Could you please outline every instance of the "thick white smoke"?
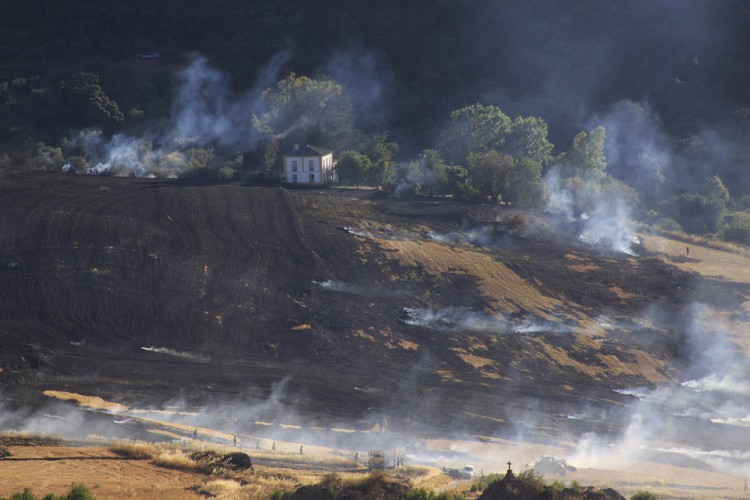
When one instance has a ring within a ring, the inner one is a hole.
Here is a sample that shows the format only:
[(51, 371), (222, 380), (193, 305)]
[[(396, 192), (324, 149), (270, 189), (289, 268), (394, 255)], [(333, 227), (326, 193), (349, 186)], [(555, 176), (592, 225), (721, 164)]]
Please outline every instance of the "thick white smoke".
[(636, 234), (635, 223), (632, 217), (631, 203), (611, 190), (602, 190), (599, 184), (591, 179), (581, 179), (575, 183), (566, 182), (559, 167), (552, 167), (543, 179), (547, 201), (546, 212), (562, 218), (567, 227), (572, 227), (577, 230), (579, 239), (584, 243), (635, 256), (640, 241)]
[(71, 140), (82, 148), (90, 164), (89, 173), (123, 176), (143, 176), (176, 177), (189, 167), (190, 148), (200, 148), (215, 145), (234, 152), (251, 150), (263, 137), (253, 126), (253, 114), (260, 114), (264, 109), (260, 93), (277, 80), (282, 67), (289, 60), (289, 53), (285, 51), (273, 57), (252, 88), (238, 94), (231, 90), (226, 76), (220, 71), (210, 66), (206, 58), (196, 54), (190, 56), (189, 63), (176, 74), (176, 89), (172, 104), (170, 117), (155, 124), (140, 137), (117, 134), (107, 141), (100, 131), (90, 131), (77, 134)]
[(709, 468), (743, 474), (750, 472), (750, 467), (744, 458), (746, 454), (740, 443), (746, 434), (742, 429), (750, 425), (750, 366), (747, 355), (739, 347), (729, 325), (722, 320), (720, 314), (704, 304), (694, 304), (686, 338), (694, 358), (683, 382), (666, 384), (653, 389), (633, 388), (617, 391), (637, 398), (630, 407), (631, 415), (628, 427), (619, 439), (613, 440), (592, 434), (583, 435), (571, 460), (585, 467), (614, 468), (621, 463), (656, 452), (665, 452), (684, 455), (703, 463)]

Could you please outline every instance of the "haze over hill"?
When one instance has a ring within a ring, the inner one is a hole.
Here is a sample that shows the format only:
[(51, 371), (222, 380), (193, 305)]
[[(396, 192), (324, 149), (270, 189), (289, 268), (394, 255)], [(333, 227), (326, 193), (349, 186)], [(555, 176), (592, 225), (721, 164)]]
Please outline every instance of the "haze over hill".
[[(66, 176), (58, 174), (6, 173), (2, 180), (2, 327), (4, 348), (0, 360), (5, 409), (2, 426), (70, 433), (119, 433), (112, 420), (77, 417), (60, 422), (43, 415), (68, 413), (64, 408), (34, 410), (44, 389), (99, 396), (128, 408), (183, 411), (170, 417), (181, 423), (273, 437), (302, 433), (309, 442), (405, 446), (411, 436), (500, 436), (563, 446), (580, 465), (600, 467), (633, 457), (742, 474), (745, 454), (736, 444), (747, 438), (745, 376), (747, 281), (732, 281), (732, 267), (747, 257), (690, 243), (690, 256), (671, 253), (662, 237), (649, 236), (629, 254), (581, 240), (581, 225), (538, 212), (468, 205), (447, 200), (395, 200), (370, 190), (294, 190), (226, 184), (200, 185), (150, 180)], [(721, 277), (718, 265), (699, 275), (702, 260), (727, 261), (728, 278)], [(339, 427), (360, 431), (352, 435), (331, 430)]]
[[(746, 246), (750, 244), (749, 125), (750, 6), (740, 0), (634, 1), (435, 2), (428, 8), (403, 2), (269, 1), (57, 2), (0, 0), (0, 351), (0, 428), (153, 439), (156, 415), (179, 427), (157, 430), (178, 437), (199, 426), (219, 441), (233, 434), (364, 450), (369, 447), (404, 450), (416, 461), (437, 459), (426, 439), (467, 440), (486, 464), (504, 464), (482, 445), (534, 441), (585, 467), (619, 467), (631, 460), (748, 476), (748, 285)], [(306, 143), (335, 150), (337, 185), (305, 189), (255, 184), (249, 180), (280, 180), (283, 153)], [(97, 411), (86, 412), (56, 399), (71, 400)]]

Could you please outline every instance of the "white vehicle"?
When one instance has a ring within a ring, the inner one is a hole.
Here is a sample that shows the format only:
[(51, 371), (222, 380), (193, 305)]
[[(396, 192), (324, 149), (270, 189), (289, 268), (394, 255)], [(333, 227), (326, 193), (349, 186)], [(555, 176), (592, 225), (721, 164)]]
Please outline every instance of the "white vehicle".
[(474, 469), (473, 465), (470, 465), (466, 464), (462, 472), (464, 478), (473, 479), (474, 477)]

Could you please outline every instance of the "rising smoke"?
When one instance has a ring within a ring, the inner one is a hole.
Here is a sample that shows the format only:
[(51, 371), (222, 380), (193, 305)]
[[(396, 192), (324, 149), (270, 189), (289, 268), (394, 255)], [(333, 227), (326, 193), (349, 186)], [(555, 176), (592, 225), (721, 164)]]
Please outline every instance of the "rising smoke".
[(252, 88), (241, 93), (232, 92), (225, 74), (210, 66), (205, 57), (195, 54), (189, 55), (188, 64), (175, 75), (176, 89), (172, 103), (170, 117), (152, 125), (142, 136), (135, 137), (117, 134), (107, 140), (100, 131), (80, 132), (72, 137), (71, 141), (80, 147), (89, 161), (91, 173), (125, 176), (131, 175), (138, 176), (177, 177), (191, 166), (191, 148), (218, 147), (224, 151), (239, 152), (253, 149), (263, 137), (253, 126), (252, 116), (264, 111), (260, 93), (278, 79), (279, 74), (290, 55), (287, 51), (283, 51), (273, 57), (261, 74)]
[(746, 451), (737, 445), (747, 438), (750, 424), (750, 373), (747, 356), (741, 349), (730, 325), (723, 320), (718, 312), (703, 304), (694, 304), (687, 330), (687, 340), (692, 355), (691, 364), (680, 383), (661, 385), (655, 388), (634, 387), (617, 391), (632, 396), (630, 423), (621, 436), (614, 440), (588, 433), (582, 437), (571, 460), (586, 467), (615, 468), (635, 459), (652, 458), (658, 452), (666, 452), (691, 458), (706, 468), (746, 475), (750, 470), (746, 460)]

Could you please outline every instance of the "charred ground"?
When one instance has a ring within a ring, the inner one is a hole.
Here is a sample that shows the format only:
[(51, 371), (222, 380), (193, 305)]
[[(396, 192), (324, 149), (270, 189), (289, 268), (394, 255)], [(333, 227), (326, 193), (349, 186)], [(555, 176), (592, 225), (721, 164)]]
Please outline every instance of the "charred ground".
[[(584, 245), (545, 215), (437, 200), (395, 200), (375, 191), (342, 189), (296, 190), (236, 184), (187, 184), (174, 181), (86, 177), (32, 172), (3, 173), (0, 179), (0, 390), (18, 405), (34, 404), (45, 389), (94, 394), (116, 402), (157, 406), (179, 395), (198, 404), (205, 400), (261, 402), (277, 392), (284, 406), (312, 420), (366, 425), (386, 414), (393, 429), (427, 425), (437, 432), (465, 430), (482, 436), (518, 431), (519, 426), (540, 439), (593, 430), (604, 434), (617, 431), (626, 417), (618, 411), (632, 398), (613, 390), (669, 382), (693, 356), (681, 338), (686, 308), (697, 299), (729, 310), (743, 303), (749, 287), (682, 271), (668, 259), (643, 247), (634, 257)], [(602, 419), (583, 421), (562, 418), (582, 406), (602, 409)], [(636, 319), (651, 305), (658, 305), (664, 320), (656, 324)], [(480, 322), (466, 329), (465, 318)], [(481, 239), (466, 237), (481, 231)]]

